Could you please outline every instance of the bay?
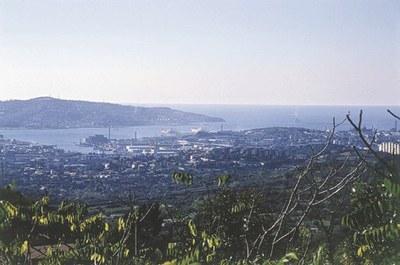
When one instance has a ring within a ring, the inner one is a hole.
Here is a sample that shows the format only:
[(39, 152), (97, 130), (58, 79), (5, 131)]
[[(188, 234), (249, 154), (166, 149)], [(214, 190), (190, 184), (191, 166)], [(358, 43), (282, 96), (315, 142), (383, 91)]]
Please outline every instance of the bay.
[[(342, 121), (349, 112), (353, 119), (358, 121), (359, 110), (363, 110), (363, 125), (367, 128), (383, 129), (387, 130), (395, 127), (395, 118), (385, 111), (389, 108), (395, 113), (400, 114), (400, 106), (282, 106), (244, 105), (186, 105), (182, 104), (170, 105), (147, 104), (141, 106), (165, 106), (184, 111), (197, 113), (224, 118), (226, 123), (205, 123), (176, 126), (143, 126), (113, 127), (110, 131), (112, 139), (131, 139), (135, 137), (135, 131), (138, 138), (161, 136), (161, 130), (166, 129), (172, 129), (182, 133), (192, 133), (191, 128), (203, 128), (204, 130), (217, 131), (221, 129), (221, 124), (224, 130), (242, 130), (269, 127), (298, 127), (323, 130), (332, 128), (332, 120), (335, 116), (336, 122)], [(60, 148), (70, 151), (87, 153), (93, 150), (90, 148), (80, 147), (75, 144), (81, 139), (92, 135), (99, 134), (108, 136), (109, 128), (80, 128), (75, 129), (35, 130), (26, 130), (14, 129), (0, 130), (0, 134), (9, 139), (14, 139), (48, 145), (55, 145)], [(346, 121), (339, 129), (346, 130), (351, 127)]]

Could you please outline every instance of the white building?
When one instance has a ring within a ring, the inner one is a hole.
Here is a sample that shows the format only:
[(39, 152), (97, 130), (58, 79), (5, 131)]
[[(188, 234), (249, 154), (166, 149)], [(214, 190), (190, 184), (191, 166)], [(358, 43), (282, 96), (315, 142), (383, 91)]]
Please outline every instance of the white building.
[(380, 152), (384, 152), (396, 155), (399, 155), (400, 153), (400, 144), (391, 142), (384, 142), (386, 143), (381, 143), (379, 146), (379, 150)]

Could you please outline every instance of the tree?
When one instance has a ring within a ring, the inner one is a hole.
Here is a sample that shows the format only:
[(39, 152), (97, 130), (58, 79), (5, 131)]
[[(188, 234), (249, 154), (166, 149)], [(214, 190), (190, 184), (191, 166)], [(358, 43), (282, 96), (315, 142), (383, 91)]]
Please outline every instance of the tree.
[[(362, 110), (359, 116), (358, 125), (353, 121), (349, 115), (347, 117), (348, 121), (358, 133), (366, 149), (365, 153), (369, 153), (375, 160), (366, 160), (366, 156), (361, 149), (353, 148), (359, 156), (371, 170), (374, 174), (374, 178), (372, 182), (368, 183), (359, 182), (354, 186), (352, 194), (351, 209), (350, 213), (343, 218), (343, 223), (354, 231), (354, 242), (357, 248), (357, 254), (365, 261), (369, 260), (377, 264), (387, 264), (391, 261), (395, 261), (400, 260), (400, 198), (400, 184), (399, 155), (379, 153), (373, 148), (373, 144), (376, 140), (377, 132), (375, 131), (369, 142), (362, 129)], [(396, 120), (400, 118), (389, 110), (388, 111)]]

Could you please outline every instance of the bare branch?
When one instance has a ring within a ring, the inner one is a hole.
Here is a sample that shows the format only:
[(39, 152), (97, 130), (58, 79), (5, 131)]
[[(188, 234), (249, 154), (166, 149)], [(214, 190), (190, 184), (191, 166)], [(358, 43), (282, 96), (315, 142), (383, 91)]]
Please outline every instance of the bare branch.
[(390, 176), (392, 179), (396, 176), (398, 175), (397, 171), (380, 156), (372, 147), (372, 143), (375, 141), (377, 132), (375, 131), (372, 138), (371, 142), (369, 143), (366, 139), (362, 131), (361, 127), (362, 115), (362, 111), (360, 111), (359, 120), (358, 125), (355, 124), (352, 119), (351, 119), (349, 114), (347, 115), (347, 119), (353, 127), (358, 133), (359, 136), (361, 140), (374, 157), (388, 169)]
[(391, 110), (387, 109), (387, 113), (388, 111), (394, 118), (395, 116), (395, 118), (400, 120), (400, 117), (393, 113)]

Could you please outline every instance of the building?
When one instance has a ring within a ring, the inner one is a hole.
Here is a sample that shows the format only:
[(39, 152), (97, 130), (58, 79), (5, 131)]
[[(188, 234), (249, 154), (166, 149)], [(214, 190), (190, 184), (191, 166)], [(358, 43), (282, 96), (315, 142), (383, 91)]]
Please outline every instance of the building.
[(379, 150), (380, 152), (384, 152), (396, 155), (399, 155), (400, 153), (400, 144), (398, 143), (388, 142), (384, 142), (386, 143), (381, 143), (379, 146)]

